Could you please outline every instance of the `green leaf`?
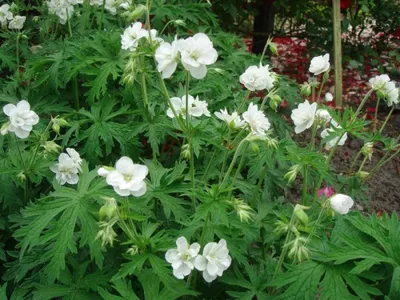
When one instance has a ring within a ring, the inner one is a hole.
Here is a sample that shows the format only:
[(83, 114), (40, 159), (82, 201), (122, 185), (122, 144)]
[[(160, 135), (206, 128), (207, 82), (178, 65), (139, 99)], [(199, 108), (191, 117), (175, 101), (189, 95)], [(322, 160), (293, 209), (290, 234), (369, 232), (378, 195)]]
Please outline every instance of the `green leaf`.
[(397, 267), (396, 267), (393, 273), (393, 274), (390, 287), (389, 296), (392, 299), (400, 299), (400, 266), (399, 266)]

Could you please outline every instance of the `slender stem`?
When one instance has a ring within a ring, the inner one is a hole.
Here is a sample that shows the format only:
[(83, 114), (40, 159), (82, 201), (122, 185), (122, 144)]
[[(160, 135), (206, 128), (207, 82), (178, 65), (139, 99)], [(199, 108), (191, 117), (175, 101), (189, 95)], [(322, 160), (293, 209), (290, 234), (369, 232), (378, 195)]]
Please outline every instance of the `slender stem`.
[(238, 109), (238, 112), (240, 112), (245, 103), (249, 97), (251, 93), (250, 89), (249, 91), (246, 92), (245, 96), (240, 105)]
[(380, 99), (379, 96), (376, 104), (374, 119), (373, 129), (373, 133), (377, 132), (376, 131), (377, 124), (378, 120), (378, 112), (380, 101)]
[(230, 174), (231, 173), (235, 163), (239, 155), (239, 152), (244, 142), (248, 140), (245, 137), (239, 144), (235, 152), (234, 156), (230, 165), (228, 169), (220, 186), (220, 190), (222, 190), (224, 187)]
[(86, 28), (86, 25), (88, 20), (90, 9), (90, 0), (85, 0), (84, 3), (84, 10), (83, 21), (81, 23), (81, 33), (83, 34)]
[(161, 31), (160, 30), (159, 36), (163, 36), (162, 35), (165, 30), (169, 25), (170, 24), (176, 20), (171, 20), (169, 21), (168, 21)]
[(171, 108), (171, 110), (175, 118), (179, 124), (182, 131), (184, 132), (186, 131), (186, 127), (184, 123), (180, 117), (177, 113), (170, 99), (169, 94), (164, 81), (160, 72), (157, 72), (159, 76), (160, 81), (163, 93), (167, 101), (169, 108)]
[(314, 83), (311, 87), (312, 93), (312, 101), (314, 104), (315, 100), (315, 88)]
[(217, 148), (213, 153), (208, 163), (203, 175), (202, 180), (203, 181), (206, 186), (207, 184), (207, 176), (210, 169), (212, 163), (217, 152)]
[(147, 87), (146, 83), (145, 72), (145, 63), (143, 55), (141, 58), (141, 64), (142, 68), (141, 73), (141, 87), (144, 100), (145, 107), (147, 108), (149, 104), (148, 99)]
[(371, 89), (365, 96), (359, 106), (351, 121), (351, 122), (356, 119), (356, 118), (361, 111), (366, 102), (372, 93), (373, 91), (373, 89)]
[(257, 195), (259, 191), (260, 190), (263, 183), (266, 175), (268, 171), (268, 165), (265, 165), (263, 170), (259, 178), (256, 189), (254, 191), (252, 199), (252, 204), (255, 206), (256, 203), (255, 203)]
[(80, 109), (80, 104), (79, 93), (78, 84), (77, 75), (73, 78), (72, 85), (73, 83), (74, 97), (74, 106), (76, 111), (79, 111)]
[(223, 162), (219, 177), (219, 182), (221, 182), (222, 178), (223, 175), (225, 171), (226, 163), (228, 156), (230, 152), (230, 150), (229, 148), (231, 144), (231, 129), (229, 125), (228, 128), (228, 132), (227, 147), (227, 151), (225, 151), (224, 155)]
[(302, 197), (302, 204), (306, 206), (308, 205), (307, 201), (308, 191), (308, 166), (304, 166), (304, 175), (303, 180)]
[(260, 58), (260, 64), (262, 64), (262, 62), (266, 53), (266, 51), (271, 41), (271, 38), (269, 37), (264, 47), (262, 54)]
[(192, 205), (195, 212), (196, 208), (196, 201), (195, 184), (195, 174), (194, 155), (193, 146), (190, 140), (190, 176), (191, 180), (192, 196)]
[(393, 154), (389, 157), (390, 158), (385, 159), (388, 155), (385, 154), (385, 155), (371, 171), (368, 176), (368, 179), (372, 178), (372, 176), (379, 168), (383, 166), (387, 163), (393, 158), (397, 155), (398, 155), (400, 151), (400, 146), (399, 149)]
[(383, 130), (385, 127), (393, 112), (395, 108), (395, 105), (393, 105), (383, 124), (382, 125), (382, 126), (379, 131), (380, 134), (382, 134)]
[(16, 52), (17, 68), (17, 81), (19, 87), (20, 81), (20, 61), (19, 48), (20, 32), (17, 33), (16, 42)]
[(292, 228), (294, 224), (295, 219), (294, 209), (288, 227), (288, 232), (285, 239), (284, 244), (282, 248), (282, 251), (279, 258), (277, 266), (273, 275), (273, 279), (275, 278), (282, 266), (284, 259), (286, 256), (288, 250), (288, 246), (287, 246), (291, 238), (292, 234)]
[(310, 146), (311, 150), (314, 150), (315, 146), (315, 141), (317, 129), (318, 122), (316, 121), (314, 121), (314, 124), (312, 126), (312, 132)]
[(362, 171), (363, 168), (368, 158), (368, 156), (365, 156), (359, 168), (358, 172)]
[(362, 152), (362, 148), (357, 154), (351, 164), (349, 173), (350, 175), (353, 171), (353, 167), (354, 169), (355, 164), (358, 160), (358, 159)]
[(274, 91), (276, 90), (271, 90), (264, 98), (261, 104), (260, 110), (263, 110), (267, 99), (276, 92)]
[(185, 97), (186, 105), (186, 126), (189, 131), (190, 126), (189, 128), (189, 89), (190, 77), (190, 73), (187, 71), (185, 71), (185, 78), (186, 82), (185, 87), (185, 93), (186, 99)]
[(23, 166), (24, 171), (25, 173), (26, 169), (25, 162), (23, 158), (22, 153), (19, 146), (18, 141), (15, 134), (14, 133), (14, 138), (17, 150), (18, 151), (22, 166)]
[(72, 35), (72, 31), (70, 19), (67, 7), (65, 10), (66, 10), (67, 22), (68, 24), (69, 34), (71, 38), (73, 34)]
[[(239, 164), (236, 171), (231, 183), (231, 186), (234, 186), (236, 180), (242, 168), (244, 161), (244, 160), (246, 156), (245, 154), (249, 146), (249, 144), (246, 144), (244, 149), (243, 154), (239, 162)], [(232, 195), (232, 189), (228, 194), (229, 201)]]
[(314, 225), (306, 240), (305, 244), (307, 244), (312, 237), (313, 237), (322, 218), (324, 212), (327, 206), (327, 202), (323, 202), (322, 205), (320, 212)]
[(105, 8), (106, 0), (103, 0), (102, 9), (100, 19), (99, 28), (100, 32), (102, 30), (103, 22)]
[(322, 90), (325, 83), (324, 74), (323, 77), (320, 87), (317, 98), (317, 102), (323, 102), (321, 101), (320, 101)]

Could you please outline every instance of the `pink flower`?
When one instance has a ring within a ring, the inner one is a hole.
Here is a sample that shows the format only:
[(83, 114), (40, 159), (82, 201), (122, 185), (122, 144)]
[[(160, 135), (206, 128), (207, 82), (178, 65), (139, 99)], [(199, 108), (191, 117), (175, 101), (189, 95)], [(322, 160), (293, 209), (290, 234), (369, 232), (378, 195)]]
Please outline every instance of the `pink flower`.
[(333, 188), (334, 187), (327, 187), (320, 189), (318, 192), (318, 196), (320, 199), (323, 195), (324, 196), (328, 198), (335, 194), (335, 192)]

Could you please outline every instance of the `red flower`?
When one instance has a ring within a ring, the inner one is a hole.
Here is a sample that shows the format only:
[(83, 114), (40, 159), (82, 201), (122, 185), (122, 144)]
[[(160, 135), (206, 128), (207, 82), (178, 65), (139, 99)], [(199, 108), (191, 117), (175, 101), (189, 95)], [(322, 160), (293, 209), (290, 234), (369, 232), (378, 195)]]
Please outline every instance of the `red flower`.
[(348, 9), (351, 5), (351, 0), (341, 0), (340, 3), (340, 8), (346, 10), (344, 9)]

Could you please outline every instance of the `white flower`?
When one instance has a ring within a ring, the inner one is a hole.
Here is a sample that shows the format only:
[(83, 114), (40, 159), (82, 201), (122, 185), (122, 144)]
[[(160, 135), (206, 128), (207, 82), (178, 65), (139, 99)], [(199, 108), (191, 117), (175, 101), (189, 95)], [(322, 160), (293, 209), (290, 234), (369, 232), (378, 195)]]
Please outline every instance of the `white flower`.
[(265, 138), (266, 136), (266, 131), (268, 131), (271, 125), (268, 119), (264, 114), (262, 111), (258, 110), (258, 106), (253, 104), (254, 103), (250, 103), (250, 104), (247, 111), (243, 113), (242, 117), (243, 117), (244, 121), (250, 126), (251, 131), (253, 135), (261, 138)]
[(113, 15), (117, 14), (116, 13), (116, 0), (106, 0), (105, 2), (105, 6), (104, 6), (107, 11), (108, 11)]
[(83, 0), (65, 0), (71, 5), (83, 4)]
[(131, 4), (131, 0), (128, 0), (121, 2), (122, 3), (118, 6), (123, 9), (128, 10), (132, 3)]
[(315, 117), (316, 115), (316, 121), (320, 121), (326, 124), (327, 123), (329, 123), (332, 118), (327, 110), (323, 109), (318, 109), (316, 112)]
[(371, 85), (372, 89), (376, 90), (380, 90), (380, 89), (384, 88), (384, 87), (390, 80), (389, 76), (384, 74), (383, 75), (375, 76), (375, 77), (370, 79), (369, 82)]
[(325, 101), (327, 102), (331, 102), (333, 99), (333, 95), (332, 94), (328, 92), (328, 93), (325, 94)]
[(171, 77), (176, 70), (179, 58), (179, 54), (177, 40), (175, 36), (175, 40), (171, 44), (166, 42), (162, 42), (155, 52), (155, 58), (157, 62), (157, 68), (158, 72), (162, 72), (162, 78), (167, 78)]
[(58, 163), (57, 163), (50, 167), (50, 170), (56, 174), (56, 179), (60, 185), (64, 185), (66, 183), (70, 184), (74, 184), (78, 183), (79, 179), (79, 172), (81, 169), (80, 165), (82, 160), (81, 159), (78, 152), (71, 148), (67, 148), (68, 154), (64, 153), (61, 153), (58, 159)]
[(342, 194), (336, 194), (329, 199), (330, 201), (331, 206), (334, 211), (341, 214), (347, 214), (352, 206), (354, 205), (354, 202), (352, 198), (346, 195)]
[(125, 30), (122, 36), (121, 34), (121, 38), (122, 49), (133, 51), (135, 50), (138, 45), (140, 39), (146, 35), (146, 31), (142, 27), (142, 23), (140, 22), (135, 22), (135, 23), (125, 29)]
[(308, 100), (307, 100), (303, 103), (298, 104), (298, 108), (293, 110), (291, 115), (291, 119), (292, 119), (295, 125), (295, 133), (300, 133), (304, 131), (312, 126), (315, 120), (315, 116), (317, 108), (317, 103), (310, 104)]
[(195, 268), (200, 271), (203, 271), (203, 277), (207, 282), (211, 282), (217, 278), (217, 276), (222, 276), (224, 271), (228, 269), (231, 264), (231, 258), (229, 255), (229, 251), (226, 242), (223, 238), (218, 244), (214, 242), (209, 243), (205, 246), (203, 251), (203, 255), (198, 255), (195, 260), (194, 263)]
[(399, 103), (399, 88), (396, 88), (395, 84), (392, 80), (391, 82), (387, 82), (384, 86), (382, 90), (384, 92), (385, 96), (385, 98), (387, 101), (388, 106), (390, 107)]
[(67, 21), (72, 16), (74, 9), (73, 5), (73, 1), (59, 0), (52, 0), (46, 2), (47, 5), (50, 13), (57, 15), (60, 21), (60, 24), (64, 25)]
[(17, 15), (18, 16), (14, 16), (12, 20), (9, 22), (9, 26), (7, 26), (11, 29), (21, 30), (23, 27), (24, 23), (26, 19), (26, 17), (25, 16), (21, 16)]
[(215, 63), (218, 57), (217, 51), (213, 48), (213, 44), (206, 34), (202, 33), (198, 33), (191, 37), (187, 38), (183, 40), (178, 40), (178, 48), (181, 53), (181, 57), (182, 63), (185, 69), (189, 71), (192, 76), (197, 79), (201, 79), (205, 77), (207, 72), (207, 67), (205, 66)]
[(90, 5), (92, 6), (96, 6), (96, 5), (98, 6), (102, 6), (103, 4), (103, 0), (90, 0)]
[(2, 4), (4, 5), (0, 6), (0, 22), (3, 26), (4, 25), (6, 24), (8, 20), (12, 20), (13, 19), (13, 15), (11, 11), (9, 11), (10, 6), (7, 4)]
[(316, 76), (327, 71), (330, 67), (329, 58), (330, 58), (329, 54), (326, 54), (323, 56), (314, 57), (311, 61), (311, 63), (309, 68), (309, 72), (314, 73), (315, 77)]
[[(199, 117), (203, 115), (210, 116), (210, 114), (207, 108), (208, 105), (207, 102), (199, 100), (197, 96), (195, 100), (190, 94), (188, 97), (188, 107), (186, 107), (186, 95), (185, 95), (181, 97), (183, 98), (175, 97), (171, 98), (171, 102), (177, 115), (181, 115), (184, 118), (186, 118), (186, 112), (188, 109), (188, 115), (190, 116)], [(171, 108), (168, 108), (167, 113), (167, 114), (170, 118), (174, 118), (175, 117)]]
[(220, 112), (216, 112), (214, 113), (216, 117), (223, 121), (225, 121), (228, 125), (229, 126), (236, 129), (239, 128), (243, 128), (245, 125), (245, 120), (244, 122), (235, 110), (232, 114), (229, 114), (226, 108), (223, 109), (221, 109)]
[(115, 169), (109, 172), (106, 177), (106, 181), (109, 185), (113, 186), (114, 190), (118, 195), (123, 196), (127, 196), (132, 195), (136, 197), (139, 197), (145, 194), (147, 188), (146, 187), (145, 179), (148, 173), (148, 169), (146, 165), (134, 164), (133, 162), (129, 157), (123, 156), (116, 162)]
[(4, 128), (4, 132), (9, 131), (14, 132), (17, 137), (23, 139), (28, 137), (32, 129), (33, 125), (36, 125), (39, 121), (39, 117), (34, 111), (30, 110), (30, 104), (25, 100), (20, 100), (16, 105), (12, 104), (8, 104), (3, 107), (3, 111), (9, 118), (9, 124), (7, 128)]
[(181, 279), (190, 274), (194, 267), (194, 261), (198, 254), (200, 250), (200, 244), (196, 243), (189, 245), (185, 237), (179, 237), (176, 241), (177, 249), (171, 249), (166, 252), (165, 257), (166, 261), (172, 265), (173, 270), (173, 274), (176, 278)]
[(264, 66), (259, 67), (255, 66), (251, 66), (246, 69), (245, 73), (242, 74), (239, 79), (242, 84), (250, 91), (262, 90), (266, 89), (268, 90), (273, 87), (274, 79), (269, 71), (269, 66), (268, 65)]
[[(327, 150), (329, 150), (335, 146), (337, 142), (338, 142), (338, 144), (338, 145), (343, 146), (347, 139), (347, 133), (344, 133), (342, 137), (338, 136), (334, 137), (335, 138), (328, 140), (325, 146), (326, 151)], [(332, 119), (331, 122), (331, 128), (324, 129), (321, 133), (321, 137), (324, 138), (328, 137), (331, 133), (335, 132), (335, 128), (338, 129), (343, 128), (339, 125), (338, 125), (336, 121)], [(338, 141), (339, 140), (340, 137), (340, 139), (339, 143)]]

